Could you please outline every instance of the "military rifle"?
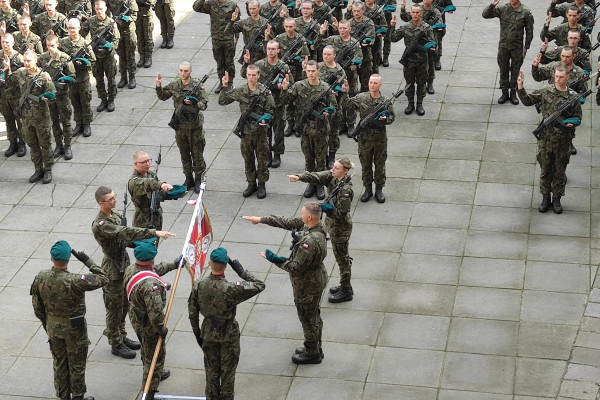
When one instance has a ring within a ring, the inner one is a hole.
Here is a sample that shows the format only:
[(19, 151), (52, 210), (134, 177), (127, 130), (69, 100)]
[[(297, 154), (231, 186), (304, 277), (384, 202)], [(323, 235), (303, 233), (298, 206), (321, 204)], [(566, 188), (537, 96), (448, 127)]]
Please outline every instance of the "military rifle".
[[(337, 56), (335, 61), (344, 69), (349, 68), (353, 63), (354, 65), (354, 60), (353, 55), (356, 49), (355, 46), (361, 42), (364, 37), (360, 38), (351, 37), (348, 45), (344, 46), (341, 51)], [(362, 36), (366, 36), (366, 32), (363, 32)]]
[[(211, 69), (208, 73), (203, 76), (196, 84), (185, 93), (181, 104), (175, 109), (169, 122), (168, 126), (177, 131), (180, 122), (184, 112), (189, 105), (186, 104), (185, 101), (188, 97), (192, 97), (199, 101), (196, 97), (196, 93), (199, 87), (201, 87), (212, 73), (213, 69)], [(194, 108), (194, 112), (196, 111)]]
[[(160, 201), (159, 197), (158, 190), (154, 190), (151, 195), (150, 210), (150, 221), (149, 228), (154, 229), (156, 228), (155, 221), (156, 223), (156, 216), (158, 212), (159, 203)], [(156, 168), (154, 173), (154, 177), (157, 182), (158, 180), (158, 172), (159, 166), (161, 162), (162, 156), (162, 145), (159, 145), (159, 151), (158, 156), (156, 162)]]
[(591, 7), (580, 14), (578, 20), (579, 21), (583, 20), (586, 17), (591, 13), (594, 14), (596, 13), (596, 9), (600, 6), (600, 1), (588, 7)]
[(306, 27), (302, 33), (302, 35), (307, 41), (309, 45), (315, 44), (314, 43), (315, 34), (319, 34), (314, 29), (319, 26), (327, 19), (332, 15), (337, 6), (332, 8), (328, 12), (320, 13), (319, 18), (313, 18), (309, 24)]
[(252, 102), (248, 106), (246, 110), (240, 117), (235, 127), (234, 128), (233, 133), (241, 139), (244, 134), (244, 128), (245, 124), (249, 122), (249, 117), (256, 121), (263, 115), (253, 111), (258, 108), (264, 108), (260, 103), (264, 95), (269, 94), (271, 85), (272, 85), (265, 80), (264, 89), (253, 97)]
[(587, 60), (590, 53), (600, 47), (600, 42), (597, 42), (596, 44), (591, 47), (591, 49), (584, 49), (585, 51), (578, 54), (574, 59), (573, 63), (585, 70), (585, 61)]
[(130, 15), (129, 14), (131, 8), (128, 4), (128, 0), (124, 0), (121, 4), (118, 9), (118, 14), (114, 19), (116, 22), (118, 26), (122, 27), (125, 22), (123, 18)]
[(390, 105), (394, 103), (397, 98), (404, 92), (399, 85), (398, 91), (392, 94), (392, 96), (384, 101), (379, 103), (376, 103), (370, 112), (363, 118), (359, 121), (351, 137), (357, 142), (359, 138), (363, 133), (369, 126), (377, 121), (380, 113), (386, 110)]
[(537, 141), (543, 139), (543, 133), (544, 129), (548, 127), (556, 121), (566, 111), (577, 102), (580, 101), (580, 98), (584, 98), (590, 95), (593, 91), (588, 89), (587, 91), (582, 94), (579, 94), (565, 101), (558, 107), (556, 111), (547, 117), (542, 120), (538, 126), (532, 133), (536, 137)]
[(341, 190), (343, 186), (351, 181), (351, 175), (347, 174), (345, 178), (337, 183), (333, 190), (329, 193), (324, 202), (329, 203), (330, 200)]
[(334, 87), (340, 83), (340, 79), (338, 77), (342, 75), (343, 69), (339, 68), (341, 69), (331, 74), (324, 80), (329, 86), (326, 90), (322, 91), (318, 96), (314, 98), (310, 105), (296, 122), (295, 128), (296, 132), (301, 132), (306, 122), (312, 117), (323, 120), (325, 117), (321, 111), (317, 111), (316, 108), (323, 104), (327, 106), (325, 102), (326, 99), (329, 95)]
[(242, 54), (238, 61), (240, 64), (244, 64), (244, 56), (247, 49), (251, 54), (262, 46), (265, 39), (264, 33), (267, 27), (267, 25), (271, 25), (273, 21), (278, 15), (280, 11), (283, 7), (282, 3), (278, 8), (274, 9), (272, 13), (266, 22), (258, 28), (243, 49)]
[(69, 19), (72, 18), (79, 18), (83, 21), (88, 18), (87, 17), (89, 12), (87, 9), (87, 1), (89, 0), (84, 0), (74, 9), (69, 11), (67, 15)]
[(60, 37), (67, 33), (66, 32), (64, 25), (66, 18), (61, 19), (63, 20), (57, 20), (56, 24), (55, 24), (40, 38), (40, 42), (43, 44), (48, 36), (49, 36), (52, 31), (56, 36)]
[[(120, 275), (124, 275), (126, 267), (127, 253), (128, 242), (124, 240), (121, 240), (120, 245), (120, 254), (118, 262), (118, 271)], [(126, 215), (127, 205), (127, 198), (128, 200), (127, 193), (128, 191), (127, 186), (124, 194), (123, 207), (123, 211), (121, 219), (121, 226), (127, 227), (127, 219)]]
[(16, 110), (15, 111), (15, 115), (20, 118), (22, 117), (22, 113), (23, 109), (30, 109), (31, 107), (30, 101), (40, 102), (39, 96), (32, 95), (32, 92), (35, 87), (41, 88), (42, 87), (36, 82), (44, 70), (46, 68), (47, 68), (50, 62), (49, 62), (29, 81), (26, 90), (22, 93)]
[(29, 15), (31, 20), (33, 21), (36, 16), (41, 13), (44, 12), (44, 8), (43, 4), (35, 0), (29, 0), (24, 2), (23, 6), (19, 9), (18, 14), (23, 16), (25, 4), (28, 4), (30, 8), (29, 9)]

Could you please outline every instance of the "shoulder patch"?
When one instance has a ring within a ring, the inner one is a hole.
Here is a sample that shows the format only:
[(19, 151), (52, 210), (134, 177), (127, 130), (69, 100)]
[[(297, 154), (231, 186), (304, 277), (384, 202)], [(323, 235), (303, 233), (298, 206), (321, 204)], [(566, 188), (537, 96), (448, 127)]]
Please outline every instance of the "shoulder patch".
[(342, 194), (344, 195), (342, 196), (346, 197), (350, 197), (350, 194), (346, 192)]
[(309, 245), (307, 243), (303, 243), (302, 246), (304, 249), (309, 249)]
[(100, 221), (99, 221), (98, 225), (102, 226), (106, 223), (104, 222), (106, 221), (102, 220)]
[(153, 285), (152, 290), (153, 291), (159, 291), (160, 289), (158, 285)]
[(86, 276), (85, 275), (81, 275), (81, 280), (85, 281), (86, 280)]

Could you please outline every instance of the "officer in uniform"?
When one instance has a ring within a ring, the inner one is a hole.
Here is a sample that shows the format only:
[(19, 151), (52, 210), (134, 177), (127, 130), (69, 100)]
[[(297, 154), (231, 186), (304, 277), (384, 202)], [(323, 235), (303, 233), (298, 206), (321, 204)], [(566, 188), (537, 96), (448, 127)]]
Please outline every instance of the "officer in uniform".
[(354, 194), (352, 187), (350, 171), (354, 168), (354, 164), (345, 156), (335, 161), (331, 170), (313, 173), (309, 172), (287, 176), (291, 183), (298, 181), (327, 186), (327, 197), (325, 202), (318, 204), (326, 215), (325, 225), (331, 240), (333, 252), (340, 271), (340, 285), (330, 288), (329, 302), (334, 303), (352, 301), (354, 293), (351, 284), (351, 273), (352, 259), (349, 255), (348, 246), (352, 230), (352, 221), (350, 213)]
[[(203, 349), (206, 378), (205, 396), (207, 400), (234, 400), (234, 392), (235, 374), (240, 354), (240, 332), (238, 324), (235, 318), (237, 305), (251, 298), (264, 290), (265, 284), (253, 276), (249, 271), (244, 269), (239, 261), (229, 259), (225, 248), (217, 248), (211, 252), (209, 264), (211, 268), (211, 274), (195, 281), (188, 300), (188, 313), (193, 332), (199, 345)], [(225, 269), (228, 263), (243, 281), (230, 282), (225, 279)], [(204, 317), (201, 328), (199, 321), (199, 313)]]
[(176, 132), (175, 137), (180, 153), (183, 170), (186, 178), (183, 185), (190, 189), (194, 188), (199, 194), (203, 174), (206, 168), (203, 152), (206, 143), (203, 128), (204, 117), (201, 111), (207, 110), (208, 95), (198, 79), (191, 79), (192, 66), (189, 62), (185, 61), (179, 64), (179, 76), (165, 87), (162, 86), (162, 76), (158, 74), (156, 80), (156, 92), (159, 99), (164, 101), (172, 97), (175, 110), (174, 116), (176, 120), (175, 125), (169, 124)]
[[(9, 148), (5, 151), (4, 156), (9, 157), (16, 153), (18, 157), (26, 156), (27, 150), (23, 136), (21, 119), (14, 115), (19, 102), (20, 93), (17, 86), (13, 85), (9, 87), (6, 83), (7, 76), (4, 72), (0, 77), (0, 111), (4, 118), (6, 124), (7, 136), (9, 143)], [(2, 51), (0, 53), (0, 59), (4, 60), (8, 59), (11, 65), (11, 70), (15, 71), (19, 68), (23, 66), (23, 56), (13, 49), (14, 39), (11, 33), (6, 33), (1, 36)]]
[(136, 31), (136, 23), (138, 16), (138, 6), (135, 0), (118, 0), (109, 2), (109, 9), (117, 24), (120, 36), (120, 39), (117, 48), (117, 54), (119, 58), (119, 70), (121, 78), (117, 84), (117, 88), (122, 88), (127, 85), (129, 89), (134, 89), (136, 85), (135, 75), (136, 71), (135, 53), (137, 40)]
[(260, 254), (278, 267), (289, 273), (292, 286), (297, 313), (304, 332), (304, 347), (297, 348), (291, 360), (297, 364), (320, 364), (323, 357), (321, 340), (323, 323), (320, 314), (320, 301), (327, 282), (327, 272), (323, 263), (327, 252), (326, 235), (325, 230), (320, 220), (322, 209), (316, 202), (306, 202), (302, 209), (300, 218), (272, 216), (265, 217), (251, 216), (242, 217), (256, 225), (260, 223), (293, 231), (292, 235), (294, 238), (292, 252), (289, 258), (278, 256), (268, 249)]
[[(175, 27), (174, 23), (175, 9), (175, 0), (156, 0), (154, 11), (160, 23), (161, 30), (162, 42), (160, 48), (172, 49), (174, 46), (174, 37)], [(152, 31), (149, 32), (149, 37), (152, 38)]]
[[(53, 264), (52, 268), (38, 273), (31, 286), (32, 303), (36, 317), (40, 320), (47, 334), (54, 365), (54, 382), (57, 397), (62, 400), (94, 400), (92, 396), (84, 397), (86, 391), (85, 376), (87, 353), (90, 342), (87, 335), (85, 292), (97, 289), (103, 286), (108, 282), (108, 278), (104, 271), (98, 266), (83, 251), (79, 252), (72, 249), (66, 241), (60, 240), (53, 245), (50, 252)], [(72, 273), (67, 270), (71, 253), (88, 267), (92, 274), (82, 274)]]
[(104, 255), (102, 263), (102, 267), (108, 277), (109, 281), (103, 288), (103, 294), (106, 311), (106, 328), (103, 333), (108, 339), (112, 354), (129, 359), (134, 358), (136, 354), (133, 350), (141, 349), (140, 343), (126, 337), (125, 326), (125, 318), (127, 311), (127, 302), (123, 277), (126, 267), (129, 263), (129, 258), (126, 249), (127, 242), (143, 239), (159, 237), (165, 238), (175, 236), (172, 232), (151, 229), (122, 226), (122, 216), (113, 210), (116, 206), (116, 195), (110, 188), (102, 186), (95, 191), (95, 198), (100, 207), (99, 212), (92, 224), (92, 234), (101, 247)]
[[(135, 23), (137, 42), (137, 49), (140, 57), (137, 63), (137, 68), (150, 68), (152, 64), (153, 41), (152, 34), (154, 27), (154, 17), (152, 11), (156, 4), (156, 0), (138, 0), (139, 9)], [(160, 48), (164, 48), (162, 44)]]

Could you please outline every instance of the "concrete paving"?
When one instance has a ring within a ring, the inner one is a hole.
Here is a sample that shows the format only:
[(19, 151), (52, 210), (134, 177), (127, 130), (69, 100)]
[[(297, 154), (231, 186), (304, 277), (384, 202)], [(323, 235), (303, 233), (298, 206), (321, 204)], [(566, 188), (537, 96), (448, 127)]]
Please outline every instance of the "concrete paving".
[[(304, 186), (287, 182), (286, 174), (302, 171), (304, 164), (297, 137), (288, 138), (281, 168), (272, 169), (265, 200), (241, 197), (245, 182), (238, 138), (230, 133), (239, 115), (237, 104), (221, 108), (212, 93), (205, 116), (207, 176), (206, 206), (212, 220), (215, 247), (222, 246), (267, 284), (265, 292), (238, 307), (242, 351), (236, 381), (236, 398), (264, 400), (328, 399), (489, 400), (597, 399), (600, 376), (600, 294), (596, 275), (600, 258), (600, 162), (598, 156), (600, 141), (592, 132), (598, 118), (593, 98), (584, 105), (584, 118), (574, 143), (580, 152), (570, 160), (564, 215), (537, 213), (540, 198), (533, 131), (540, 118), (531, 107), (496, 104), (498, 75), (495, 59), (499, 25), (497, 20), (485, 20), (480, 16), (486, 0), (455, 0), (457, 11), (449, 16), (441, 71), (437, 72), (436, 93), (425, 99), (426, 116), (404, 116), (405, 96), (396, 103), (397, 121), (388, 128), (389, 142), (385, 204), (358, 202), (362, 189), (356, 142), (342, 136), (339, 155), (348, 155), (355, 163), (352, 239), (354, 301), (335, 305), (322, 300), (324, 360), (321, 365), (295, 366), (290, 355), (303, 339), (287, 275), (258, 255), (267, 247), (287, 256), (290, 237), (282, 230), (248, 224), (240, 215), (299, 214)], [(175, 49), (156, 49), (153, 68), (138, 70), (136, 90), (122, 89), (116, 99), (117, 111), (96, 115), (89, 138), (78, 137), (73, 145), (74, 159), (55, 164), (53, 184), (28, 184), (27, 179), (33, 171), (30, 158), (0, 157), (0, 264), (0, 400), (48, 399), (54, 396), (51, 358), (45, 333), (32, 311), (29, 287), (37, 271), (49, 267), (49, 249), (56, 240), (65, 239), (100, 262), (102, 254), (89, 229), (98, 208), (92, 195), (99, 184), (114, 187), (120, 207), (126, 182), (132, 171), (132, 153), (142, 147), (154, 157), (162, 144), (161, 179), (181, 184), (183, 177), (173, 131), (166, 125), (173, 110), (171, 101), (158, 102), (153, 88), (157, 72), (172, 80), (180, 60), (191, 60), (197, 78), (213, 67), (208, 17), (191, 11), (191, 0), (178, 1)], [(88, 393), (99, 399), (134, 400), (140, 391), (142, 371), (140, 359), (124, 360), (112, 355), (103, 335), (104, 308), (100, 291), (87, 294), (90, 345), (87, 372)], [(183, 274), (169, 321), (166, 364), (173, 376), (159, 386), (163, 394), (204, 396), (203, 356), (191, 332), (186, 309), (191, 279)], [(179, 235), (162, 244), (158, 260), (172, 260), (181, 250), (192, 210), (183, 200), (164, 203), (165, 227)], [(528, 90), (542, 86), (531, 78), (529, 66), (540, 44), (539, 35), (548, 1), (528, 0), (536, 20), (534, 40), (524, 66)], [(394, 92), (403, 79), (398, 60), (405, 46), (394, 43), (390, 68), (381, 68), (385, 95)], [(340, 276), (331, 251), (325, 261), (333, 286)], [(205, 84), (210, 92), (218, 83), (214, 75)], [(84, 269), (75, 259), (69, 268), (76, 272)], [(9, 143), (2, 139), (0, 149), (3, 153)], [(93, 109), (99, 103), (94, 92)]]

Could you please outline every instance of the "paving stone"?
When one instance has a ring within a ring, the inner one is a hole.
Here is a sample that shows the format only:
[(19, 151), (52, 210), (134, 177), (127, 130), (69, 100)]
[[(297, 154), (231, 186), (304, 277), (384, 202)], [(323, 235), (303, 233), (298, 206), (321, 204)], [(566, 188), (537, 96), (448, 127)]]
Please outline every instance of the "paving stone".
[(358, 249), (369, 250), (392, 251), (396, 252), (401, 250), (404, 236), (406, 235), (406, 226), (381, 225), (353, 223), (353, 230), (350, 242), (350, 246)]
[(585, 237), (589, 235), (590, 229), (590, 222), (589, 213), (570, 212), (564, 215), (557, 215), (553, 213), (547, 215), (539, 213), (532, 213), (531, 219), (530, 230), (531, 234), (551, 235), (566, 236)]
[(483, 183), (478, 183), (475, 198), (475, 204), (479, 205), (528, 208), (530, 207), (532, 189), (530, 186), (509, 184)]
[(479, 162), (471, 160), (459, 160), (437, 159), (432, 159), (430, 158), (427, 163), (424, 173), (424, 178), (427, 179), (448, 180), (459, 181), (476, 181), (479, 170)]
[(456, 294), (456, 298), (453, 310), (453, 316), (476, 318), (482, 318), (512, 321), (518, 321), (521, 301), (521, 291), (515, 290), (490, 288), (468, 287), (458, 287)]
[(514, 381), (515, 367), (514, 361), (511, 357), (458, 353), (449, 352), (446, 356), (441, 382), (442, 389), (453, 389), (480, 392), (482, 391), (500, 394), (512, 394)]
[(471, 215), (469, 227), (475, 230), (482, 230), (526, 233), (529, 231), (530, 223), (530, 210), (519, 208), (496, 207), (484, 206), (475, 206)]
[(303, 378), (299, 377), (294, 379), (287, 395), (286, 400), (300, 400), (308, 398), (319, 400), (326, 400), (332, 397), (338, 398), (342, 398), (350, 400), (359, 400), (363, 384), (359, 382), (351, 382), (339, 380), (312, 378)]
[(388, 307), (388, 312), (408, 313), (415, 314), (430, 315), (449, 316), (452, 311), (453, 300), (455, 295), (456, 289), (454, 286), (396, 282), (394, 283)]
[(499, 258), (520, 260), (525, 258), (527, 249), (526, 250), (527, 242), (526, 241), (527, 235), (518, 233), (498, 232), (470, 231), (466, 239), (465, 256)]
[(495, 162), (482, 162), (480, 171), (479, 180), (481, 182), (507, 184), (517, 184), (528, 185), (532, 183), (534, 179), (535, 169), (535, 165), (521, 163)]
[(525, 261), (465, 257), (462, 261), (460, 276), (460, 284), (468, 286), (478, 286), (513, 289), (519, 289), (523, 287), (523, 279), (525, 268)]
[(405, 386), (385, 384), (366, 383), (364, 390), (363, 399), (395, 400), (399, 398), (409, 398), (415, 400), (436, 400), (436, 389)]
[(391, 383), (412, 386), (435, 387), (439, 384), (440, 375), (442, 368), (443, 352), (426, 350), (408, 349), (376, 347), (370, 373), (367, 378), (367, 382), (381, 383)]
[(585, 264), (589, 264), (589, 239), (583, 238), (570, 238), (550, 236), (534, 235), (529, 235), (527, 246), (528, 246), (527, 255), (528, 260), (535, 260), (553, 262), (578, 263)]
[(438, 400), (476, 400), (484, 398), (487, 400), (512, 400), (512, 396), (508, 395), (497, 394), (476, 392), (441, 389), (439, 393)]
[(421, 184), (417, 201), (422, 202), (429, 202), (463, 204), (471, 204), (473, 201), (476, 186), (474, 182), (441, 181), (433, 180), (423, 180)]
[(550, 360), (543, 360), (523, 358), (518, 358), (515, 382), (515, 393), (523, 395), (528, 395), (554, 397), (558, 394), (560, 383), (565, 367), (566, 361)]
[[(572, 357), (569, 361), (576, 364), (590, 365), (591, 366), (600, 367), (600, 349), (595, 349), (583, 347), (578, 347), (577, 345), (573, 347)], [(586, 332), (581, 332), (578, 338)]]
[(559, 395), (564, 397), (558, 398), (561, 399), (571, 398), (583, 400), (595, 400), (597, 395), (598, 389), (598, 384), (589, 382), (582, 382), (574, 380), (563, 380), (560, 389)]
[(411, 226), (439, 227), (444, 228), (466, 229), (468, 225), (471, 213), (471, 206), (465, 205), (446, 204), (426, 203), (415, 204), (410, 221)]
[(517, 352), (517, 339), (519, 326), (518, 322), (499, 321), (462, 318), (453, 318), (449, 330), (447, 350), (456, 352), (515, 356)]
[(484, 141), (453, 140), (439, 139), (434, 139), (431, 146), (431, 150), (429, 153), (429, 157), (434, 158), (466, 160), (480, 160), (483, 148)]
[(525, 289), (552, 291), (559, 292), (582, 293), (586, 293), (590, 290), (589, 271), (589, 267), (584, 265), (574, 264), (564, 264), (533, 262), (528, 262), (525, 278)]
[(437, 138), (471, 140), (484, 140), (487, 124), (482, 122), (452, 121), (438, 121), (435, 128), (435, 137)]
[(450, 318), (422, 315), (399, 314), (387, 313), (383, 322), (377, 342), (377, 346), (392, 347), (398, 347), (433, 350), (445, 350)]
[[(55, 393), (53, 382), (53, 368), (51, 359), (43, 358), (19, 357), (5, 374), (0, 384), (0, 393), (9, 396), (30, 396), (40, 398), (53, 398)], [(30, 374), (24, 374), (23, 371), (28, 371)], [(35, 379), (30, 378), (35, 375)]]
[(404, 244), (403, 252), (410, 253), (448, 255), (462, 255), (465, 244), (465, 231), (457, 229), (448, 229), (419, 227), (410, 227), (407, 232), (406, 238)]
[(553, 324), (530, 322), (521, 322), (519, 337), (518, 352), (519, 356), (534, 358), (544, 358), (564, 360), (569, 359), (570, 354), (577, 332), (577, 326), (573, 326), (560, 324)]
[(563, 378), (567, 380), (576, 380), (580, 381), (589, 382), (600, 383), (600, 368), (593, 366), (583, 365), (571, 363), (567, 365), (567, 371)]
[(460, 257), (413, 254), (404, 253), (400, 258), (398, 269), (395, 279), (399, 281), (408, 282), (432, 283), (453, 285), (457, 283), (459, 271)]
[(585, 295), (567, 293), (545, 292), (526, 290), (523, 293), (521, 315), (521, 319), (525, 321), (535, 322), (578, 325), (581, 319), (585, 305)]

